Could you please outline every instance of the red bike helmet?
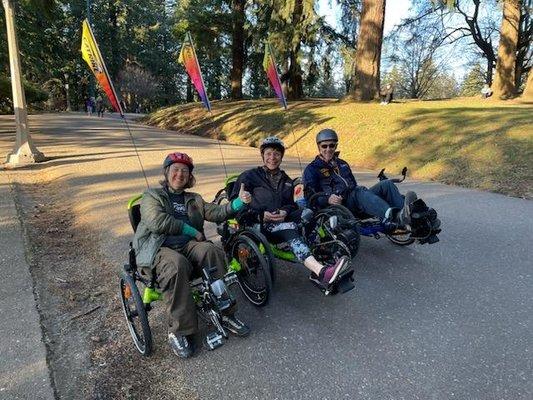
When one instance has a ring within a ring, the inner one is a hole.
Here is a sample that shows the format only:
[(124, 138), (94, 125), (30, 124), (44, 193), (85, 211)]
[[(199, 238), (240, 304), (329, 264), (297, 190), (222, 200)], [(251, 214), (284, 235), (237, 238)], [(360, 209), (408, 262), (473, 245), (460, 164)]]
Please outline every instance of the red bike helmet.
[(165, 169), (171, 165), (175, 163), (181, 163), (186, 165), (189, 167), (189, 171), (192, 172), (194, 166), (192, 158), (190, 157), (185, 153), (178, 152), (174, 152), (167, 155), (163, 163), (163, 169)]

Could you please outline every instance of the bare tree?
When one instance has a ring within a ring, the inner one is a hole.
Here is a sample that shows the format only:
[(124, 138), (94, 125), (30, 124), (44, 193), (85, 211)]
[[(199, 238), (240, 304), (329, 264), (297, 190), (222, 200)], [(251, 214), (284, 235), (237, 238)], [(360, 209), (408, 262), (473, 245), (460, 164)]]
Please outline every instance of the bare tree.
[(438, 77), (442, 77), (446, 61), (446, 57), (439, 50), (445, 42), (445, 35), (441, 26), (435, 25), (430, 21), (418, 20), (400, 30), (397, 30), (391, 38), (395, 45), (395, 49), (389, 60), (397, 67), (396, 77), (397, 81), (392, 83), (408, 98), (425, 98), (430, 91), (435, 88), (435, 83)]
[(118, 84), (121, 93), (128, 109), (134, 109), (141, 105), (145, 108), (149, 108), (153, 102), (152, 99), (157, 95), (158, 89), (158, 83), (154, 76), (149, 72), (136, 63), (131, 62), (127, 62), (125, 68), (119, 73)]

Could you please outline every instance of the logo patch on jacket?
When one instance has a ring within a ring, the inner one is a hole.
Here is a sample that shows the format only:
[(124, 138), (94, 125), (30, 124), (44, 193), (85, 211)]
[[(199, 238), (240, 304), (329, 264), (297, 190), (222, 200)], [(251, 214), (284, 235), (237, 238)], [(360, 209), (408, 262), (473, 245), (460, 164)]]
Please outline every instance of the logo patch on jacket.
[(324, 168), (320, 169), (320, 172), (323, 177), (329, 177), (330, 175), (330, 170), (327, 168)]

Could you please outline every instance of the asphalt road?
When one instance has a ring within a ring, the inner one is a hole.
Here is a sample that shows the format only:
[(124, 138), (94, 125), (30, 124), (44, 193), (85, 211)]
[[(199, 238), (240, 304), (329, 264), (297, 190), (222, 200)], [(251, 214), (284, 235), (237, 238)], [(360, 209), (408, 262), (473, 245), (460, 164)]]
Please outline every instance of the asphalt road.
[[(363, 238), (360, 251), (355, 261), (356, 289), (344, 295), (325, 297), (307, 281), (307, 273), (301, 265), (278, 265), (274, 298), (266, 308), (258, 309), (240, 301), (240, 316), (253, 328), (253, 334), (247, 339), (232, 338), (222, 347), (213, 352), (204, 351), (188, 361), (176, 360), (176, 375), (203, 399), (451, 399), (533, 399), (533, 269), (531, 241), (533, 230), (533, 202), (496, 194), (425, 182), (401, 183), (401, 191), (414, 190), (439, 212), (443, 229), (438, 244), (400, 248), (384, 239)], [(127, 135), (120, 121), (110, 118), (100, 120), (74, 114), (36, 116), (31, 118), (32, 127), (41, 131), (35, 138), (40, 149), (54, 159), (40, 166), (69, 186), (85, 222), (102, 230), (101, 249), (104, 254), (119, 265), (125, 260), (117, 248), (126, 248), (131, 235), (124, 207), (127, 198), (144, 189), (144, 181)], [(157, 185), (161, 162), (166, 152), (179, 149), (189, 152), (197, 164), (198, 191), (209, 200), (221, 186), (224, 175), (216, 142), (133, 124), (132, 128), (151, 185)], [(257, 149), (222, 144), (229, 171), (237, 172), (260, 163)], [(288, 156), (284, 165), (291, 176), (300, 175), (296, 159)], [(370, 185), (375, 181), (375, 172), (355, 173), (360, 183)], [(166, 343), (159, 341), (155, 346), (166, 351)]]

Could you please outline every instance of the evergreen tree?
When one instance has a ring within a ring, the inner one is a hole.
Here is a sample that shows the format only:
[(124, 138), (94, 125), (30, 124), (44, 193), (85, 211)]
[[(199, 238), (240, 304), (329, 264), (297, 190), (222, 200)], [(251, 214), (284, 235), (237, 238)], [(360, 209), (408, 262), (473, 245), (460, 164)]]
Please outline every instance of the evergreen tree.
[(461, 96), (478, 96), (482, 87), (485, 83), (485, 72), (480, 64), (475, 64), (466, 76), (462, 82), (460, 92)]

